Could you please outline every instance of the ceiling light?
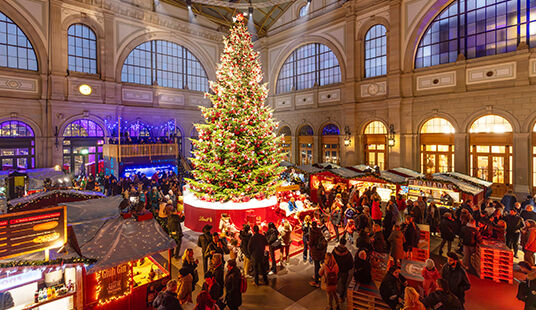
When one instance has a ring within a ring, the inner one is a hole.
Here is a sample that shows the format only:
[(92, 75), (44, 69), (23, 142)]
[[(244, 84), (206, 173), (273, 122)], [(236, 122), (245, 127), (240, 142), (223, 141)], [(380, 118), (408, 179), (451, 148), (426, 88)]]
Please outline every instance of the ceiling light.
[(92, 91), (92, 87), (87, 84), (81, 84), (78, 89), (81, 94), (86, 96), (91, 95)]
[(191, 9), (191, 0), (188, 0), (186, 1), (188, 9)]
[(253, 13), (253, 8), (251, 5), (248, 10), (248, 13), (251, 17)]

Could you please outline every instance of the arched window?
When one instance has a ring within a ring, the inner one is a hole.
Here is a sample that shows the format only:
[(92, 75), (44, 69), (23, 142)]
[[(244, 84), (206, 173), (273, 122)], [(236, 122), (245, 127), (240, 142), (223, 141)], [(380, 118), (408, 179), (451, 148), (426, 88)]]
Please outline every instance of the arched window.
[(24, 32), (10, 19), (7, 16), (0, 12), (0, 67), (4, 67), (36, 71), (38, 70), (38, 66), (34, 49)]
[(322, 150), (323, 162), (327, 163), (340, 164), (340, 149), (339, 140), (340, 130), (336, 125), (332, 124), (327, 124), (322, 130)]
[(168, 41), (158, 40), (153, 40), (141, 44), (132, 51), (124, 62), (122, 70), (122, 82), (133, 83), (147, 85), (158, 85), (164, 87), (183, 89), (187, 89), (204, 92), (208, 92), (208, 79), (205, 70), (197, 58), (187, 49), (177, 44)]
[(2, 170), (35, 168), (35, 142), (34, 133), (31, 127), (27, 124), (23, 122), (14, 120), (10, 120), (0, 123), (0, 158), (2, 166)]
[[(513, 132), (511, 124), (501, 116), (495, 115), (486, 115), (474, 121), (470, 128), (470, 168), (472, 175), (491, 182), (506, 185), (512, 184), (512, 170)], [(494, 194), (501, 195), (500, 189), (507, 191), (504, 186), (494, 189)]]
[(95, 32), (87, 26), (83, 24), (73, 24), (68, 29), (68, 67), (69, 71), (73, 71), (93, 74), (97, 74), (97, 42)]
[(292, 136), (290, 128), (287, 126), (283, 126), (279, 131), (279, 136), (283, 135), (282, 142), (283, 154), (284, 152), (285, 156), (283, 159), (284, 160), (291, 162), (292, 158), (291, 153), (292, 155), (291, 149), (292, 151)]
[(454, 128), (450, 122), (443, 118), (432, 118), (424, 123), (420, 132), (421, 154), (421, 172), (429, 174), (441, 172), (453, 171), (454, 165)]
[(101, 126), (95, 122), (89, 119), (79, 119), (72, 122), (66, 126), (63, 132), (63, 168), (67, 171), (73, 172), (76, 175), (95, 175), (103, 171), (104, 167), (103, 148), (105, 134)]
[(128, 130), (130, 137), (147, 137), (151, 136), (150, 130), (149, 129), (147, 125), (142, 123), (138, 121), (135, 121), (137, 122), (131, 124)]
[(387, 69), (387, 39), (385, 26), (379, 24), (371, 27), (365, 37), (365, 78), (386, 75)]
[(312, 88), (316, 85), (322, 86), (341, 82), (341, 72), (338, 61), (334, 53), (325, 45), (317, 43), (312, 43), (300, 47), (291, 54), (284, 63), (279, 73), (277, 82), (276, 93), (283, 93), (295, 90), (300, 90)]
[(387, 139), (387, 129), (383, 122), (379, 121), (372, 121), (365, 127), (364, 134), (364, 139), (365, 161), (367, 165), (372, 166), (378, 165), (382, 170), (386, 168), (387, 158), (387, 151), (386, 153), (387, 145), (386, 143)]
[(520, 41), (526, 38), (530, 47), (536, 46), (536, 15), (534, 11), (536, 7), (536, 2), (524, 0), (456, 0), (443, 10), (431, 23), (419, 43), (415, 60), (415, 68), (421, 68), (446, 63), (455, 62), (459, 54), (463, 54), (468, 59), (515, 51)]
[(312, 127), (308, 125), (303, 125), (300, 129), (298, 133), (299, 155), (299, 164), (303, 165), (308, 164), (313, 164), (313, 137), (314, 133)]

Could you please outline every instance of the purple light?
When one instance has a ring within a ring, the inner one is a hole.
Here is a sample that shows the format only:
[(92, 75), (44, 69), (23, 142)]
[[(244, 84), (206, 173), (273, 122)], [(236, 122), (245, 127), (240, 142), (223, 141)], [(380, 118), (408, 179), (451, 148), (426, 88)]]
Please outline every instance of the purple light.
[(27, 124), (23, 122), (14, 120), (6, 121), (0, 124), (0, 137), (34, 137), (34, 133), (31, 127)]
[(104, 137), (104, 132), (102, 128), (95, 122), (91, 120), (87, 119), (80, 119), (72, 122), (66, 127), (63, 133), (63, 137)]

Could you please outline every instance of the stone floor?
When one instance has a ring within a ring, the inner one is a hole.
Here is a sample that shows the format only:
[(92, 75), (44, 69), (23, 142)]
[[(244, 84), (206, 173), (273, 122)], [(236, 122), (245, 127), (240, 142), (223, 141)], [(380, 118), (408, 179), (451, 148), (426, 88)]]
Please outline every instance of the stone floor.
[[(240, 309), (250, 310), (259, 309), (274, 310), (293, 309), (323, 310), (328, 308), (328, 302), (324, 291), (312, 287), (308, 284), (313, 274), (313, 265), (302, 261), (300, 255), (290, 259), (289, 265), (279, 270), (277, 275), (269, 276), (270, 286), (256, 286), (249, 280), (247, 293), (243, 297), (243, 304)], [(512, 310), (523, 309), (523, 304), (516, 299), (517, 285), (514, 280), (514, 285), (493, 282), (488, 280), (482, 280), (475, 276), (469, 275), (472, 286), (466, 297), (466, 310), (502, 310), (507, 309)], [(194, 249), (195, 257), (201, 257), (201, 253), (196, 244), (198, 234), (187, 230), (184, 238), (181, 252), (188, 248)], [(440, 239), (432, 237), (431, 241), (433, 252), (437, 254), (437, 249)], [(447, 258), (432, 254), (432, 256), (438, 265), (445, 262)], [(173, 277), (176, 277), (180, 263), (173, 258)], [(194, 309), (194, 304), (183, 305), (184, 310)], [(200, 290), (201, 280), (194, 293), (194, 301)], [(330, 250), (335, 246), (335, 242), (330, 242), (329, 248)], [(202, 278), (202, 265), (199, 270)], [(348, 309), (345, 303), (342, 309)]]

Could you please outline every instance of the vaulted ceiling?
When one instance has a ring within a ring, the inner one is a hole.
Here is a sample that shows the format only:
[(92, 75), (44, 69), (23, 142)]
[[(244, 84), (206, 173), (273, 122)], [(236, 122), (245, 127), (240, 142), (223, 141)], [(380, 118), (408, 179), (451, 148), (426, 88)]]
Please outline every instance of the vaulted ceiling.
[[(221, 0), (222, 5), (220, 6), (206, 4), (192, 1), (191, 6), (192, 10), (195, 14), (203, 16), (213, 22), (228, 28), (233, 24), (233, 17), (240, 12), (247, 13), (248, 9), (239, 9), (231, 7), (235, 4), (252, 4), (255, 8), (256, 4), (266, 3), (266, 0)], [(267, 32), (270, 28), (285, 11), (291, 6), (294, 1), (278, 1), (281, 3), (269, 6), (262, 5), (253, 9), (253, 20), (255, 24), (258, 37), (265, 36)], [(183, 8), (187, 8), (187, 0), (162, 0), (170, 4), (176, 5)], [(205, 2), (215, 3), (220, 1), (207, 1)]]

